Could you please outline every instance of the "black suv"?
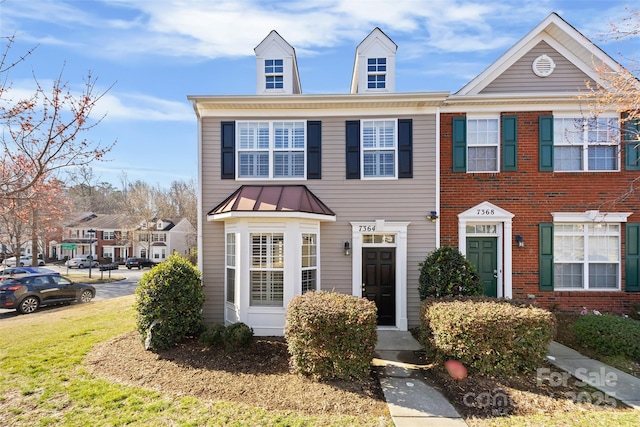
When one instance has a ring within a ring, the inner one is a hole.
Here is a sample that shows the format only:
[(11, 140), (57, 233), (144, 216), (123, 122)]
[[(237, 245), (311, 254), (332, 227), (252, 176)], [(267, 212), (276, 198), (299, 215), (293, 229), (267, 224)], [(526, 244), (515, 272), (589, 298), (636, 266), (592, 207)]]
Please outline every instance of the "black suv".
[(141, 269), (145, 267), (147, 267), (151, 268), (155, 266), (155, 263), (149, 259), (145, 258), (131, 257), (133, 258), (128, 258), (125, 263), (125, 265), (128, 269), (135, 268)]
[(8, 279), (2, 282), (0, 286), (0, 308), (15, 309), (21, 314), (28, 314), (34, 312), (40, 306), (74, 302), (85, 303), (90, 301), (95, 295), (96, 291), (93, 286), (86, 284), (73, 282), (57, 273), (51, 274), (33, 274), (18, 278)]

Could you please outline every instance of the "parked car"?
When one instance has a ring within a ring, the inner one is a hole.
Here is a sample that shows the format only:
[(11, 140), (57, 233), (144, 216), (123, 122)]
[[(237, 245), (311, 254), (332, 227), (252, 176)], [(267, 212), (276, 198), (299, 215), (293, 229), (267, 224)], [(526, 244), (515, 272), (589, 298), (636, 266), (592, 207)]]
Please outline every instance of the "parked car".
[(23, 267), (9, 267), (4, 269), (0, 271), (0, 281), (4, 281), (4, 280), (23, 277), (28, 275), (37, 274), (47, 274), (60, 275), (60, 273), (50, 269), (42, 267), (30, 267), (27, 266)]
[[(21, 256), (18, 261), (17, 265), (22, 266), (31, 266), (32, 264), (32, 256)], [(5, 261), (5, 265), (8, 267), (16, 267), (16, 257), (10, 257), (12, 258), (7, 258)], [(44, 260), (40, 259), (38, 259), (38, 266), (44, 266), (45, 264)]]
[(98, 267), (99, 263), (95, 260), (93, 260), (88, 257), (77, 257), (69, 259), (66, 263), (66, 266), (70, 268), (88, 268), (91, 264), (91, 267)]
[(95, 295), (96, 290), (93, 286), (86, 284), (73, 282), (67, 278), (56, 274), (31, 274), (23, 277), (7, 279), (0, 286), (0, 308), (15, 309), (21, 314), (27, 314), (32, 313), (42, 306), (73, 302), (85, 303), (90, 301)]
[(155, 263), (149, 259), (145, 258), (133, 257), (126, 259), (125, 265), (128, 269), (135, 268), (141, 269), (145, 267), (147, 267), (151, 268), (155, 266)]

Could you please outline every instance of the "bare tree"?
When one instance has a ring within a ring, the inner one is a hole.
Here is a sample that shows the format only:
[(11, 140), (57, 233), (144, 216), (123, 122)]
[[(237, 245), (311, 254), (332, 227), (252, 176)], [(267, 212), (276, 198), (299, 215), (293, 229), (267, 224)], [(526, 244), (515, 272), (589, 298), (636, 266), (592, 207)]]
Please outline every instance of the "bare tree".
[(9, 56), (14, 37), (8, 37), (4, 51), (0, 56), (0, 123), (3, 129), (0, 138), (2, 150), (0, 154), (0, 200), (6, 200), (29, 196), (29, 190), (51, 176), (52, 172), (71, 166), (87, 165), (96, 160), (100, 160), (115, 144), (104, 145), (87, 140), (83, 135), (99, 124), (103, 117), (92, 121), (91, 116), (93, 109), (106, 92), (102, 93), (96, 90), (97, 79), (89, 72), (84, 81), (84, 87), (79, 93), (74, 93), (67, 82), (63, 80), (64, 66), (50, 89), (46, 90), (34, 75), (35, 88), (32, 95), (25, 98), (13, 97), (9, 74), (31, 51), (11, 63)]

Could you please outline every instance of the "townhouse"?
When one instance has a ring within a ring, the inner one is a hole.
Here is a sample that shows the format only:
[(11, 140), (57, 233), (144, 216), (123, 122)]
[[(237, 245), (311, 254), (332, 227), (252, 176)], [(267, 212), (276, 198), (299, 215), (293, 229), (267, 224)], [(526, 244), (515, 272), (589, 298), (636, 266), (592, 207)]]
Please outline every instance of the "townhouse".
[(637, 299), (640, 241), (634, 199), (620, 199), (640, 168), (624, 151), (615, 113), (585, 118), (585, 105), (577, 98), (588, 81), (599, 81), (593, 63), (617, 64), (556, 14), (552, 14), (487, 69), (455, 94), (445, 92), (395, 93), (397, 45), (377, 27), (356, 48), (350, 94), (303, 95), (294, 48), (273, 30), (256, 48), (256, 95), (190, 95), (198, 123), (199, 183), (198, 257), (205, 290), (205, 319), (211, 322), (245, 322), (259, 335), (282, 335), (287, 304), (294, 296), (313, 290), (335, 291), (372, 299), (377, 305), (379, 327), (403, 330), (419, 325), (418, 264), (439, 245), (455, 245), (478, 267), (487, 296), (531, 298), (545, 305), (568, 309), (585, 306), (601, 310), (626, 309)]

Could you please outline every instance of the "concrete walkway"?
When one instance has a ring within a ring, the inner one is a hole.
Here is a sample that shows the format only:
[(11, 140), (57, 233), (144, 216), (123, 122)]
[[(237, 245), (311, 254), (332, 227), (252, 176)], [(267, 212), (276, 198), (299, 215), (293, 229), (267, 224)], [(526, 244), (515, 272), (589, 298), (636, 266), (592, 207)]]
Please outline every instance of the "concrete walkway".
[[(635, 409), (640, 411), (640, 379), (598, 361), (590, 359), (570, 348), (554, 341), (549, 346), (547, 359), (550, 363), (593, 387)], [(539, 371), (538, 376), (543, 380), (559, 382), (564, 381), (561, 373)]]
[(373, 365), (378, 375), (391, 415), (396, 427), (463, 427), (468, 426), (449, 401), (440, 393), (425, 381), (421, 365), (414, 352), (422, 348), (409, 332), (393, 330), (378, 330), (378, 342), (375, 349)]

